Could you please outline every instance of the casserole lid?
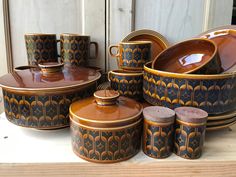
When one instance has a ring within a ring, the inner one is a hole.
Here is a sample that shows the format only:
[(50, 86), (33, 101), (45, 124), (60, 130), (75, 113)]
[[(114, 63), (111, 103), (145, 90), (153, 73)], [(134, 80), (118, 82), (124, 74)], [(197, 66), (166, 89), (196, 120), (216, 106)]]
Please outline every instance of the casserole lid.
[(49, 63), (39, 64), (39, 66), (23, 66), (15, 68), (13, 72), (0, 77), (0, 84), (3, 88), (15, 90), (26, 91), (31, 91), (54, 90), (58, 91), (76, 87), (88, 84), (97, 80), (100, 78), (101, 74), (94, 69), (82, 67), (67, 67), (60, 63), (48, 62)]
[(77, 101), (71, 104), (70, 109), (70, 120), (76, 122), (80, 125), (99, 128), (107, 128), (118, 127), (128, 125), (138, 121), (142, 113), (143, 108), (141, 104), (134, 100), (126, 97), (120, 96), (118, 92), (113, 90), (99, 90), (94, 93), (94, 97), (86, 98), (87, 99)]

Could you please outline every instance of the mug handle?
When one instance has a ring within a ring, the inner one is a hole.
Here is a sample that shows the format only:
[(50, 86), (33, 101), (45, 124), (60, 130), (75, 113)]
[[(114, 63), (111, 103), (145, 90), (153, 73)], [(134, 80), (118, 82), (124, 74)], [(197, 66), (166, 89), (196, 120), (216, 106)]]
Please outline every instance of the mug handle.
[[(113, 57), (118, 57), (119, 55), (119, 51), (118, 47), (120, 46), (117, 45), (113, 45), (109, 46), (109, 54)], [(116, 48), (116, 52), (117, 51), (115, 55), (112, 51), (113, 48)]]
[(90, 56), (90, 59), (96, 59), (98, 55), (98, 43), (96, 42), (90, 42), (90, 46), (93, 45), (95, 46), (95, 56), (91, 57), (93, 56)]
[[(60, 57), (60, 62), (63, 63), (63, 61), (61, 57), (61, 55), (57, 54), (57, 57)], [(57, 42), (57, 44), (62, 40), (59, 39), (55, 41)]]
[(110, 75), (111, 75), (111, 71), (109, 71), (108, 74), (108, 81), (111, 82)]

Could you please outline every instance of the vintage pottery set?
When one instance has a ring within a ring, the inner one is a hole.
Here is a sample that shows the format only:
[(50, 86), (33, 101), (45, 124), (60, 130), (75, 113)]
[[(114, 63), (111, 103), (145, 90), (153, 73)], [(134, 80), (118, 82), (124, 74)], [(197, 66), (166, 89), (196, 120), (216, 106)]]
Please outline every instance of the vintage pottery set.
[[(236, 123), (236, 53), (234, 49), (236, 42), (236, 26), (227, 26), (207, 31), (191, 39), (170, 46), (166, 38), (154, 30), (139, 30), (130, 33), (116, 45), (111, 45), (108, 51), (113, 59), (117, 60), (117, 69), (108, 72), (106, 76), (110, 82), (101, 82), (101, 68), (89, 66), (89, 59), (98, 57), (98, 43), (90, 41), (90, 36), (66, 33), (60, 34), (60, 40), (56, 39), (56, 34), (43, 34), (31, 33), (25, 35), (26, 51), (29, 65), (16, 67), (13, 72), (0, 77), (0, 84), (3, 90), (3, 97), (6, 117), (11, 122), (19, 126), (38, 129), (56, 129), (70, 126), (72, 142), (72, 148), (75, 154), (81, 158), (92, 162), (105, 163), (117, 162), (129, 159), (139, 152), (142, 144), (142, 150), (148, 156), (154, 158), (166, 158), (173, 152), (180, 157), (188, 159), (196, 159), (201, 157), (206, 130), (217, 130), (228, 127)], [(95, 53), (91, 55), (90, 48), (95, 47)], [(56, 48), (60, 42), (60, 53)]]

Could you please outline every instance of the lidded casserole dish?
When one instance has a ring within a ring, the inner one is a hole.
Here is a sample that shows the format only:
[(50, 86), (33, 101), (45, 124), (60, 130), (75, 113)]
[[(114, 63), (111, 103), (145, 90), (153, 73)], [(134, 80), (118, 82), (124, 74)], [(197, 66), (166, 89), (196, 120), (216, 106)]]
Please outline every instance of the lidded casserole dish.
[(3, 97), (6, 117), (11, 122), (17, 125), (27, 127), (41, 129), (51, 129), (69, 126), (69, 107), (72, 102), (92, 95), (96, 89), (96, 81), (100, 78), (101, 74), (93, 69), (78, 67), (64, 67), (62, 64), (52, 63), (46, 63), (38, 66), (30, 66), (18, 67), (13, 72), (0, 77), (0, 84), (3, 90)]
[(113, 90), (99, 90), (94, 93), (94, 97), (92, 97), (77, 101), (71, 104), (70, 109), (70, 117), (71, 125), (70, 123), (72, 138), (72, 143), (73, 151), (80, 157), (88, 161), (108, 163), (125, 160), (135, 155), (140, 149), (141, 142), (142, 118), (142, 112), (143, 108), (141, 104), (132, 99), (126, 97), (120, 96), (118, 92)]

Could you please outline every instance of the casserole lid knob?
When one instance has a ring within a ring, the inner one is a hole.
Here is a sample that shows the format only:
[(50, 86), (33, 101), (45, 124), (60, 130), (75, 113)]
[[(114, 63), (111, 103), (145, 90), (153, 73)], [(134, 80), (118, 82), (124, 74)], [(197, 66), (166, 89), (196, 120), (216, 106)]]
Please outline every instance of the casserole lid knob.
[(61, 72), (64, 65), (63, 63), (51, 62), (46, 62), (48, 63), (44, 63), (38, 64), (38, 65), (41, 70), (43, 74), (50, 74), (58, 72)]
[(117, 91), (113, 90), (98, 90), (100, 91), (96, 91), (94, 94), (95, 100), (98, 105), (105, 106), (113, 105), (117, 103), (117, 99), (118, 99), (120, 95)]

